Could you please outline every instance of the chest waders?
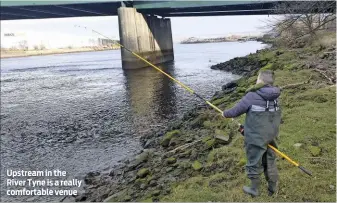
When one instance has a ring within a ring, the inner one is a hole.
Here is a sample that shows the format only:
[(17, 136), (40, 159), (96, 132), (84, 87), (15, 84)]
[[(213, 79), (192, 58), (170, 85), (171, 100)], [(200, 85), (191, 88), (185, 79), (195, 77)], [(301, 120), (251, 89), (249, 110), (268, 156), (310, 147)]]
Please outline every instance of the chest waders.
[(268, 189), (271, 195), (276, 191), (276, 183), (278, 179), (278, 173), (276, 165), (276, 153), (267, 145), (271, 145), (277, 148), (275, 138), (277, 137), (281, 120), (281, 111), (277, 103), (277, 100), (271, 101), (266, 100), (266, 107), (264, 107), (253, 105), (252, 106), (247, 113), (244, 127), (245, 149), (247, 158), (246, 171), (248, 177), (252, 182), (251, 187), (244, 187), (244, 191), (254, 196), (258, 196), (258, 189), (261, 181), (259, 180), (260, 174), (264, 172), (265, 177), (268, 183)]

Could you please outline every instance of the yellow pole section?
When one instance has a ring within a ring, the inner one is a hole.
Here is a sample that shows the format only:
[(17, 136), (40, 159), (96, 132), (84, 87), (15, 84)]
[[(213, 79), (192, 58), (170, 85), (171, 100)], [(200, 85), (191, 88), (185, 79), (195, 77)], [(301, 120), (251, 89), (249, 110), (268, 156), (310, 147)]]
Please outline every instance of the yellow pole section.
[(278, 154), (282, 157), (286, 159), (288, 161), (294, 165), (298, 167), (299, 165), (299, 164), (291, 159), (286, 155), (277, 149), (273, 146), (269, 144), (268, 143), (268, 147), (270, 147), (272, 149)]

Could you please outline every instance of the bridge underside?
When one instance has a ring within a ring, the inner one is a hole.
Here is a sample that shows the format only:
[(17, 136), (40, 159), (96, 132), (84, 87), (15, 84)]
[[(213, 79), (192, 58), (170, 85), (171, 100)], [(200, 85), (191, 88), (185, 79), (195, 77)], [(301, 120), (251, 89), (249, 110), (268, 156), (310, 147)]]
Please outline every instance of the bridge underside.
[(93, 16), (114, 16), (118, 14), (117, 9), (122, 5), (128, 7), (135, 7), (139, 13), (145, 14), (149, 14), (167, 17), (200, 16), (234, 15), (253, 15), (272, 14), (274, 13), (273, 8), (278, 1), (270, 2), (238, 1), (103, 1), (101, 2), (93, 1), (81, 3), (72, 3), (72, 1), (43, 1), (34, 3), (21, 1), (4, 1), (1, 6), (1, 20), (37, 19), (50, 18), (80, 17)]

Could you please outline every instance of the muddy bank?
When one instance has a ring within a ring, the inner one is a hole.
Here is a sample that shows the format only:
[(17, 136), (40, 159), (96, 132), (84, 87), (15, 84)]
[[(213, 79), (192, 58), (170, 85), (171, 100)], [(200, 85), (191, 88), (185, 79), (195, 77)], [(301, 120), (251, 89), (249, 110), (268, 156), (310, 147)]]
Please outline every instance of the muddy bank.
[[(193, 176), (200, 175), (207, 176), (217, 172), (225, 172), (234, 160), (229, 159), (221, 159), (208, 154), (214, 149), (230, 144), (237, 130), (237, 125), (227, 120), (204, 104), (201, 103), (198, 107), (185, 114), (182, 119), (177, 120), (173, 122), (164, 129), (141, 137), (141, 143), (144, 149), (137, 157), (126, 160), (112, 170), (104, 172), (93, 172), (88, 174), (85, 178), (85, 192), (74, 199), (77, 201), (140, 201), (144, 200), (159, 201), (160, 197), (170, 194), (172, 184), (186, 179)], [(247, 76), (255, 73), (265, 62), (259, 59), (257, 54), (251, 54), (247, 57), (243, 57), (235, 58), (227, 62), (212, 66), (212, 69), (219, 69), (229, 72), (234, 72), (243, 76)], [(237, 99), (242, 95), (242, 91), (237, 92), (238, 84), (243, 79), (223, 84), (220, 91), (216, 92), (212, 100), (212, 102), (222, 108), (221, 104), (224, 96), (230, 94), (231, 101)], [(201, 164), (208, 159), (214, 160), (208, 165)], [(235, 169), (241, 171), (243, 162)]]

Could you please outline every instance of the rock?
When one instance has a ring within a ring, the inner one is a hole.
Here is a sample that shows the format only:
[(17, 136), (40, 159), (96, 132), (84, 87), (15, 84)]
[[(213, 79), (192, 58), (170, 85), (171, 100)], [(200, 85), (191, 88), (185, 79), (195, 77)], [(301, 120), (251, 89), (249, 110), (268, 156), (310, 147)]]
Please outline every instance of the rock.
[(132, 197), (129, 195), (127, 195), (123, 197), (122, 200), (122, 201), (127, 202), (132, 200)]
[(106, 198), (105, 198), (103, 202), (125, 202), (133, 200), (131, 199), (133, 198), (129, 195), (127, 190), (126, 189), (124, 190), (114, 194), (113, 195)]
[(89, 172), (84, 178), (84, 180), (85, 184), (89, 185), (92, 184), (96, 176), (98, 176), (101, 174), (98, 172)]
[(142, 178), (146, 177), (149, 173), (150, 175), (150, 172), (148, 168), (142, 168), (144, 169), (140, 169), (137, 173), (137, 177)]
[(321, 148), (320, 148), (316, 146), (309, 146), (308, 148), (310, 152), (312, 155), (313, 156), (319, 156), (321, 152)]
[(174, 121), (174, 122), (169, 124), (168, 129), (173, 130), (179, 129), (181, 126), (183, 122), (181, 121), (183, 120), (176, 120), (178, 121)]
[(261, 61), (258, 56), (257, 54), (251, 54), (251, 55), (244, 57), (237, 57), (226, 62), (217, 64), (212, 66), (211, 65), (211, 69), (224, 70), (222, 71), (232, 72), (233, 74), (244, 75), (248, 75), (251, 73), (247, 72), (247, 67), (249, 67), (249, 70), (256, 70), (264, 66), (265, 61)]
[(252, 70), (252, 67), (250, 66), (246, 66), (242, 69), (247, 72), (248, 72)]
[(114, 170), (111, 170), (108, 175), (112, 177), (114, 176)]
[(284, 53), (283, 51), (277, 51), (274, 53), (278, 56)]
[(184, 171), (181, 169), (177, 169), (179, 168), (175, 169), (172, 173), (173, 176), (178, 176)]
[(234, 81), (230, 82), (222, 86), (222, 90), (232, 89), (233, 88), (237, 87), (237, 81)]
[(205, 142), (207, 149), (208, 149), (212, 148), (215, 144), (215, 139), (211, 139)]
[(209, 140), (213, 139), (213, 137), (211, 136), (207, 136), (203, 138), (202, 141), (204, 143), (205, 143)]
[(151, 180), (149, 184), (150, 187), (154, 187), (157, 186), (157, 182), (155, 180)]
[(202, 164), (198, 161), (197, 160), (193, 162), (192, 167), (194, 170), (199, 171), (203, 168)]
[(198, 155), (198, 153), (196, 149), (192, 149), (190, 157), (191, 160), (193, 160), (197, 159)]
[(239, 161), (238, 165), (240, 166), (244, 166), (245, 165), (247, 161), (246, 157), (242, 157)]
[(207, 120), (203, 122), (203, 127), (207, 128), (211, 128), (212, 126), (212, 125), (211, 121), (210, 121)]
[(88, 196), (84, 193), (85, 194), (82, 194), (76, 197), (75, 200), (77, 202), (82, 201), (86, 201), (87, 197)]
[(185, 161), (179, 163), (179, 168), (186, 169), (190, 168), (191, 164), (189, 163), (191, 162)]
[(123, 170), (119, 170), (114, 173), (117, 175), (122, 175), (123, 174)]
[(126, 171), (130, 171), (136, 169), (142, 162), (135, 160), (134, 160), (129, 164), (127, 166), (128, 170)]
[(165, 169), (166, 173), (172, 172), (170, 171), (173, 171), (174, 168), (172, 167), (168, 167), (167, 169), (166, 167), (166, 171)]
[(166, 160), (167, 164), (172, 164), (176, 163), (177, 160), (175, 159), (177, 158), (171, 157), (167, 159)]
[(161, 192), (160, 190), (156, 190), (152, 192), (152, 196), (159, 196)]
[(335, 186), (333, 185), (329, 185), (329, 188), (332, 190), (336, 189), (335, 188)]
[(145, 150), (146, 149), (152, 147), (154, 143), (154, 140), (152, 139), (149, 140), (148, 139), (144, 145)]
[(178, 154), (178, 157), (181, 158), (189, 157), (191, 153), (192, 150), (190, 149), (188, 149), (182, 153)]
[(142, 184), (147, 185), (147, 180), (144, 178), (140, 178), (136, 179), (134, 183), (135, 183), (135, 185), (140, 187)]
[(172, 138), (169, 143), (169, 146), (176, 146), (179, 142), (179, 140), (175, 138)]
[(231, 138), (230, 134), (229, 136), (227, 132), (217, 129), (215, 131), (215, 137), (214, 135), (217, 144), (228, 144), (231, 142)]
[(180, 165), (178, 163), (174, 163), (173, 165), (172, 163), (172, 167), (176, 168)]
[(140, 185), (140, 189), (142, 189), (142, 190), (146, 188), (146, 183), (145, 185), (144, 183)]
[(302, 143), (295, 143), (293, 146), (296, 148), (300, 148), (302, 145)]
[(191, 128), (198, 128), (202, 126), (204, 121), (208, 118), (204, 115), (200, 115), (192, 121), (190, 123)]
[(139, 164), (142, 163), (147, 162), (151, 152), (150, 150), (146, 151), (145, 151), (139, 155), (135, 158), (137, 163)]
[(234, 87), (229, 89), (223, 90), (223, 94), (228, 94), (236, 90), (237, 87)]
[(229, 144), (230, 142), (230, 136), (225, 135), (227, 136), (221, 135), (216, 135), (215, 138), (215, 142), (218, 144)]
[(165, 147), (169, 146), (170, 141), (174, 136), (178, 136), (182, 133), (178, 130), (172, 130), (174, 131), (167, 132), (162, 139), (160, 143), (163, 147)]

